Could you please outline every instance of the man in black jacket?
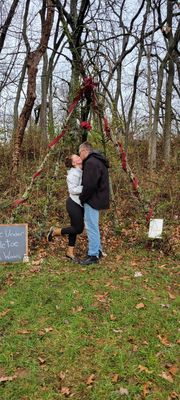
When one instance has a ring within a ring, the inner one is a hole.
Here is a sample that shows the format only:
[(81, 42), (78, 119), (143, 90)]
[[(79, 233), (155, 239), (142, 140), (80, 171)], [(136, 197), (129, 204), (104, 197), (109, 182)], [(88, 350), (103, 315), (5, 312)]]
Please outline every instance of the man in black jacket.
[(81, 264), (88, 265), (99, 262), (99, 258), (102, 254), (102, 250), (100, 237), (99, 222), (99, 210), (105, 209), (109, 208), (109, 179), (108, 170), (109, 164), (107, 160), (103, 155), (98, 152), (94, 151), (91, 146), (88, 142), (85, 142), (80, 145), (79, 150), (79, 154), (83, 162), (83, 170), (82, 183), (83, 189), (80, 195), (80, 199), (81, 203), (84, 207), (84, 218), (85, 226), (88, 238), (88, 255), (85, 259), (81, 261)]

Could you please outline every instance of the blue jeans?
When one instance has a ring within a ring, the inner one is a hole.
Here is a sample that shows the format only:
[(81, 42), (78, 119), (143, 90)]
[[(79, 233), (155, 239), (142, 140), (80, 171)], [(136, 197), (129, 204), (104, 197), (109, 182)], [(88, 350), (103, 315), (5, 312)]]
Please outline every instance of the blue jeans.
[(102, 252), (101, 244), (99, 226), (99, 210), (92, 208), (89, 204), (85, 203), (84, 206), (84, 221), (88, 239), (88, 255), (91, 256), (95, 256), (99, 257), (99, 253), (100, 249)]

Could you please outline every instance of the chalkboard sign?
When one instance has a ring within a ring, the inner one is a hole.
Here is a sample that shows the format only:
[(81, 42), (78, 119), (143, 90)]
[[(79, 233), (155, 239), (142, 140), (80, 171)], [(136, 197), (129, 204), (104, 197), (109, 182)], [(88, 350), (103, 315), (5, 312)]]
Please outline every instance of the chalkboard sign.
[(26, 224), (14, 224), (10, 225), (6, 224), (1, 225), (0, 223), (0, 262), (15, 262), (26, 261), (28, 253), (28, 225)]

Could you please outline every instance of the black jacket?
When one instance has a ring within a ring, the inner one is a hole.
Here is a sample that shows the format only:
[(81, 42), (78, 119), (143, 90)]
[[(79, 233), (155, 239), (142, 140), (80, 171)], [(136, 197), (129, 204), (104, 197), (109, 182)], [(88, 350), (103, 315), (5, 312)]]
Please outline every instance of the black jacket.
[(83, 172), (82, 181), (83, 189), (80, 195), (80, 200), (82, 204), (87, 203), (93, 208), (97, 209), (97, 210), (109, 208), (109, 182), (108, 169), (109, 165), (108, 161), (104, 156), (97, 152), (93, 151), (93, 152), (89, 154), (87, 158), (83, 162)]

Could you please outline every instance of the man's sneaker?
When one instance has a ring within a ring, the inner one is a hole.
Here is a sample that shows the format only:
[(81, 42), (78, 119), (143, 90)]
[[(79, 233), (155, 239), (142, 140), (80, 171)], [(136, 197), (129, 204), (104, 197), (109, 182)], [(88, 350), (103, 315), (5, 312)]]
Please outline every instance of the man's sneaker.
[(99, 251), (99, 259), (103, 257), (106, 257), (107, 255), (107, 254), (100, 250)]
[(82, 265), (88, 265), (96, 263), (99, 263), (99, 258), (95, 256), (88, 256), (84, 259), (79, 261), (81, 262), (78, 262)]
[(48, 242), (52, 241), (53, 235), (54, 227), (52, 226), (49, 231), (47, 235), (47, 241), (50, 241)]

